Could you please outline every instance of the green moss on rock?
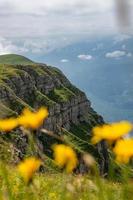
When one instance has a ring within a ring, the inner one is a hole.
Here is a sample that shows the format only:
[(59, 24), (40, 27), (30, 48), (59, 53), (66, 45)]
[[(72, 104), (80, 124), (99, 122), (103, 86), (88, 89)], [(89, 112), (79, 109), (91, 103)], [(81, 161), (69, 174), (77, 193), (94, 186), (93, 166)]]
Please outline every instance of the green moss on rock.
[(55, 102), (62, 103), (68, 102), (71, 98), (75, 96), (75, 95), (72, 91), (65, 87), (59, 87), (61, 88), (56, 88), (53, 90), (48, 94), (49, 98), (55, 101)]
[(38, 90), (36, 90), (35, 95), (35, 99), (38, 105), (43, 106), (41, 105), (48, 107), (50, 107), (56, 104), (56, 103), (47, 96), (43, 94)]

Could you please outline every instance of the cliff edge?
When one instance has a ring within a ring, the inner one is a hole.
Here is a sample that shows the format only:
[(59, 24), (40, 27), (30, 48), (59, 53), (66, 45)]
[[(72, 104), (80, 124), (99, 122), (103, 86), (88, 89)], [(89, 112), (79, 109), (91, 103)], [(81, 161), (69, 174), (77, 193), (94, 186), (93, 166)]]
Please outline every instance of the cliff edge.
[[(91, 133), (91, 129), (96, 125), (104, 123), (103, 118), (94, 111), (91, 106), (91, 102), (87, 98), (84, 92), (81, 91), (73, 85), (71, 83), (60, 70), (54, 67), (49, 66), (45, 64), (38, 64), (33, 62), (28, 59), (22, 62), (24, 57), (19, 56), (15, 57), (16, 60), (12, 58), (8, 54), (8, 58), (4, 57), (4, 60), (0, 55), (0, 117), (3, 118), (8, 116), (12, 116), (17, 115), (21, 112), (24, 107), (28, 107), (33, 110), (45, 105), (49, 110), (49, 115), (48, 119), (44, 122), (44, 128), (54, 132), (58, 133), (59, 128), (63, 128), (69, 131), (73, 134), (85, 141), (89, 138)], [(97, 152), (100, 156), (99, 160), (101, 171), (106, 172), (108, 164), (108, 160), (107, 149), (105, 143), (100, 143), (97, 147)], [(23, 154), (24, 145), (25, 143), (24, 141), (20, 142), (18, 137), (16, 142), (14, 142), (15, 148), (19, 149), (20, 154)], [(44, 136), (40, 135), (39, 136), (40, 141), (44, 147), (47, 140)], [(45, 152), (45, 146), (44, 149)]]

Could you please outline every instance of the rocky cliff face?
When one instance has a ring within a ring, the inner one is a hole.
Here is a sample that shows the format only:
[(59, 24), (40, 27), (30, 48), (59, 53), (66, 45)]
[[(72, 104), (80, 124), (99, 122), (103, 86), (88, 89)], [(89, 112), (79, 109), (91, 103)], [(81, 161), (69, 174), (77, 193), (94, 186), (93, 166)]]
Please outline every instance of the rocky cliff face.
[[(64, 127), (70, 129), (71, 124), (73, 123), (77, 125), (82, 122), (88, 122), (90, 111), (93, 112), (90, 101), (87, 99), (85, 94), (71, 84), (62, 73), (62, 72), (55, 68), (49, 67), (45, 65), (38, 65), (24, 66), (19, 65), (15, 66), (8, 66), (7, 68), (14, 70), (16, 74), (12, 74), (6, 75), (9, 77), (3, 78), (0, 88), (0, 98), (1, 104), (7, 108), (13, 113), (19, 113), (23, 107), (27, 106), (35, 108), (42, 106), (48, 106), (50, 115), (44, 126), (51, 130), (55, 131), (57, 126)], [(97, 115), (96, 123), (104, 123), (101, 117)]]
[[(44, 127), (50, 130), (58, 133), (59, 127), (63, 127), (68, 130), (72, 130), (72, 126), (79, 127), (86, 124), (88, 129), (87, 135), (89, 135), (92, 127), (98, 124), (102, 124), (104, 119), (100, 116), (91, 108), (91, 104), (84, 93), (71, 84), (70, 82), (63, 74), (59, 69), (42, 64), (32, 64), (30, 65), (0, 65), (0, 105), (1, 111), (0, 113), (1, 117), (10, 116), (19, 114), (24, 107), (30, 107), (31, 109), (35, 109), (41, 106), (47, 106), (49, 110), (49, 117), (45, 122)], [(103, 172), (107, 166), (108, 159), (107, 156), (107, 150), (104, 143), (98, 145), (97, 149), (101, 158), (100, 165)]]

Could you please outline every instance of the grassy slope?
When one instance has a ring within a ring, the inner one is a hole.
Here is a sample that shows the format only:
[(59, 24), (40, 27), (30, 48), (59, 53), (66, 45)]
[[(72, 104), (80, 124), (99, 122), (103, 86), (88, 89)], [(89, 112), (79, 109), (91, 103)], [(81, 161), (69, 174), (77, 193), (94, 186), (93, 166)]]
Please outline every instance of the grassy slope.
[[(46, 173), (35, 176), (33, 180), (33, 184), (28, 185), (24, 184), (14, 169), (10, 168), (11, 169), (5, 168), (0, 167), (0, 175), (2, 178), (0, 182), (0, 199), (19, 200), (76, 200), (90, 200), (88, 199), (95, 200), (125, 200), (129, 199), (132, 200), (133, 191), (132, 188), (132, 183), (128, 181), (128, 185), (115, 182), (108, 181), (98, 177), (84, 176), (75, 176), (70, 174), (60, 173), (56, 173), (52, 174)], [(6, 181), (3, 172), (7, 174)]]
[[(55, 172), (51, 173), (36, 174), (33, 180), (33, 184), (25, 185), (23, 181), (14, 167), (6, 166), (5, 164), (0, 163), (0, 200), (4, 199), (19, 200), (46, 200), (71, 200), (75, 199), (80, 200), (90, 200), (88, 199), (97, 200), (119, 200), (133, 199), (132, 181), (127, 184), (121, 184), (118, 182), (113, 182), (97, 177), (89, 175), (84, 176), (72, 174), (59, 173)], [(3, 87), (5, 86), (4, 80), (9, 78), (13, 76), (19, 75), (20, 71), (15, 68), (6, 65), (6, 69), (3, 64), (33, 64), (33, 62), (26, 58), (18, 55), (7, 55), (5, 56), (0, 56), (0, 62), (2, 65), (0, 65), (0, 86)], [(55, 90), (51, 93), (52, 100), (56, 98), (59, 102), (68, 100), (72, 96), (79, 92), (78, 89), (75, 92), (75, 88), (67, 88), (63, 87)], [(80, 138), (81, 145), (85, 143), (90, 138), (86, 135), (90, 126), (89, 124), (84, 124), (84, 123), (79, 126), (72, 125), (71, 130), (71, 134), (73, 134), (76, 141)], [(11, 156), (9, 150), (9, 145), (6, 141), (1, 138), (0, 145), (2, 145), (6, 148), (0, 148), (0, 155), (3, 155), (5, 157), (2, 159), (6, 159)], [(55, 103), (53, 101), (39, 91), (36, 91), (36, 99), (40, 102), (46, 102), (51, 105)], [(4, 110), (3, 113), (5, 113), (5, 109), (8, 110), (8, 107), (4, 107), (6, 106), (2, 104), (0, 106), (1, 111)], [(24, 104), (17, 98), (16, 100), (19, 104)], [(46, 168), (46, 159), (44, 164)], [(95, 122), (95, 115), (93, 121)], [(40, 69), (38, 73), (41, 73)]]
[(48, 98), (50, 98), (56, 102), (60, 103), (67, 102), (73, 97), (76, 95), (72, 92), (72, 91), (67, 88), (62, 86), (61, 88), (55, 88), (54, 90), (50, 92), (48, 96), (50, 97)]
[[(6, 114), (11, 108), (11, 110), (16, 112), (19, 110), (20, 112), (19, 106), (21, 109), (25, 106), (21, 100), (14, 92), (6, 82), (6, 80), (8, 80), (12, 77), (17, 76), (21, 75), (19, 74), (27, 73), (25, 69), (26, 68), (28, 67), (29, 69), (33, 70), (40, 76), (46, 75), (51, 76), (55, 76), (60, 79), (61, 78), (63, 82), (64, 77), (65, 78), (61, 72), (58, 69), (54, 68), (42, 68), (36, 63), (35, 63), (28, 59), (22, 56), (13, 54), (10, 54), (6, 55), (1, 55), (0, 58), (0, 87), (2, 87), (8, 89), (12, 95), (14, 99), (15, 104), (12, 103), (11, 107), (4, 104), (7, 103), (0, 102), (5, 111)], [(57, 103), (63, 103), (67, 102), (73, 97), (77, 94), (82, 93), (76, 88), (71, 86), (71, 88), (66, 88), (62, 83), (62, 87), (58, 88), (56, 88), (47, 95), (47, 96), (43, 94), (39, 91), (37, 90), (35, 93), (35, 98), (38, 103), (38, 105), (45, 105), (49, 107), (52, 106)], [(19, 64), (23, 65), (23, 69), (19, 68), (20, 67), (15, 65)], [(0, 116), (3, 117), (4, 115), (3, 108), (1, 114), (0, 112)], [(28, 104), (32, 106), (32, 102), (27, 102)], [(6, 110), (4, 109), (7, 108)]]
[(14, 54), (8, 54), (6, 55), (0, 55), (0, 64), (23, 64), (21, 65), (29, 64), (33, 64), (34, 62), (27, 58), (23, 56)]

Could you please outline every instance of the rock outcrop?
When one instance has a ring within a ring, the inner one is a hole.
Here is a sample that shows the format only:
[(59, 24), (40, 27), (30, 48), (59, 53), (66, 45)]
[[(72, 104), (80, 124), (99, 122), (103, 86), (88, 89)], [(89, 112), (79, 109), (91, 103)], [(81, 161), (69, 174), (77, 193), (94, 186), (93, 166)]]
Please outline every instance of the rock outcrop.
[[(72, 130), (72, 126), (78, 127), (87, 125), (88, 131), (86, 135), (90, 136), (91, 128), (98, 124), (103, 124), (104, 122), (101, 116), (98, 115), (91, 107), (91, 102), (87, 98), (84, 92), (81, 91), (71, 84), (70, 82), (59, 69), (42, 64), (18, 65), (5, 65), (1, 64), (0, 67), (1, 68), (0, 73), (0, 115), (1, 117), (17, 115), (21, 112), (24, 107), (29, 107), (33, 109), (39, 108), (41, 106), (47, 106), (49, 110), (49, 115), (48, 119), (44, 122), (44, 127), (49, 130), (58, 133), (59, 127), (62, 127), (68, 130)], [(105, 172), (107, 170), (108, 162), (108, 158), (107, 149), (105, 143), (102, 143), (98, 145), (97, 149), (100, 156), (100, 162), (101, 171)], [(18, 142), (20, 145), (20, 141), (17, 141), (16, 146), (18, 150), (24, 142), (21, 143), (20, 147), (17, 146)], [(39, 137), (43, 140), (43, 137)], [(45, 143), (42, 140), (42, 144)]]

